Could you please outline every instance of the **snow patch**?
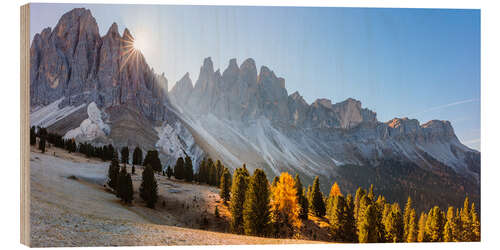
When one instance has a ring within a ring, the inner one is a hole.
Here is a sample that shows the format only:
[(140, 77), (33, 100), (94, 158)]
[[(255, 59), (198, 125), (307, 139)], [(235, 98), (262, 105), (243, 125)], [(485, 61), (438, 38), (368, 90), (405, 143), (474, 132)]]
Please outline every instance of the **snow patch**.
[(165, 124), (164, 126), (155, 128), (158, 133), (159, 140), (157, 142), (155, 146), (169, 156), (173, 157), (174, 161), (180, 157), (184, 158), (187, 154), (191, 158), (195, 172), (197, 170), (198, 164), (197, 164), (201, 159), (203, 155), (203, 151), (197, 146), (193, 137), (189, 131), (177, 120), (173, 125)]
[(64, 135), (64, 139), (69, 139), (73, 138), (88, 141), (86, 140), (91, 140), (108, 135), (109, 135), (110, 131), (110, 127), (102, 120), (102, 114), (95, 102), (91, 102), (87, 107), (88, 118), (83, 121), (82, 122), (79, 127), (76, 128), (69, 131)]
[(58, 100), (55, 101), (47, 106), (34, 108), (30, 115), (30, 125), (33, 126), (48, 127), (59, 121), (64, 118), (85, 106), (85, 103), (78, 106), (73, 106), (69, 105), (62, 108), (59, 108), (60, 103), (64, 100), (64, 96)]

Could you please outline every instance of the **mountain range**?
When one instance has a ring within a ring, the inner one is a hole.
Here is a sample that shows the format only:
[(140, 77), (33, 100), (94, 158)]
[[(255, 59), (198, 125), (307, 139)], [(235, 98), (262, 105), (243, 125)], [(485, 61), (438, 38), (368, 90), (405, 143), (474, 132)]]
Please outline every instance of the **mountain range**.
[(140, 52), (131, 48), (133, 37), (126, 28), (121, 36), (115, 22), (101, 38), (96, 20), (88, 9), (74, 9), (62, 16), (54, 29), (46, 28), (32, 39), (30, 54), (30, 123), (63, 134), (68, 138), (100, 144), (112, 143), (117, 147), (125, 146), (159, 150), (165, 166), (174, 164), (176, 158), (188, 155), (193, 159), (195, 169), (204, 157), (219, 159), (232, 170), (245, 163), (249, 169), (262, 168), (270, 179), (284, 171), (300, 175), (306, 184), (311, 184), (314, 176), (320, 176), (322, 191), (327, 191), (334, 181), (338, 182), (343, 190), (353, 193), (358, 186), (366, 187), (371, 184), (388, 199), (404, 202), (409, 194), (420, 203), (422, 209), (428, 204), (458, 205), (466, 195), (479, 202), (480, 184), (480, 153), (462, 144), (457, 137), (449, 121), (434, 120), (421, 124), (415, 119), (397, 118), (384, 122), (378, 121), (376, 113), (362, 106), (361, 102), (352, 98), (336, 103), (328, 99), (318, 99), (309, 105), (298, 92), (288, 94), (285, 80), (266, 66), (257, 69), (255, 61), (249, 57), (238, 66), (237, 59), (230, 59), (226, 70), (215, 70), (211, 58), (203, 59), (198, 78), (194, 84), (187, 72), (168, 92), (168, 82), (165, 75), (156, 73), (148, 64)]

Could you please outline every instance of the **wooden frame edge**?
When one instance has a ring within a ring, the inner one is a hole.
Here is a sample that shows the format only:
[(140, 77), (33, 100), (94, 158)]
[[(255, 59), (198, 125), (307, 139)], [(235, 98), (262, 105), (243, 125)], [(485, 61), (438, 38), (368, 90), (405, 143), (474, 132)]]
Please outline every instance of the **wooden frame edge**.
[(21, 58), (20, 63), (20, 109), (21, 121), (20, 129), (21, 139), (20, 143), (21, 181), (21, 192), (20, 196), (21, 201), (20, 222), (20, 239), (21, 243), (30, 246), (30, 173), (29, 159), (30, 155), (29, 134), (29, 106), (30, 108), (29, 89), (30, 48), (30, 36), (29, 32), (30, 28), (30, 4), (25, 4), (20, 7), (20, 54)]

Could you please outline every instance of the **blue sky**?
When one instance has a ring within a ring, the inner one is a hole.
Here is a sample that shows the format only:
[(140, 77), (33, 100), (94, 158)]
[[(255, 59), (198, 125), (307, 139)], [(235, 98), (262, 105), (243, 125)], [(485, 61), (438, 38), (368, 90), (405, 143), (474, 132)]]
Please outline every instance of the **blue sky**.
[(248, 57), (254, 58), (258, 67), (265, 64), (278, 75), (286, 79), (286, 87), (289, 93), (299, 91), (309, 103), (318, 98), (329, 98), (336, 103), (350, 97), (360, 100), (364, 106), (376, 112), (379, 121), (386, 121), (395, 117), (405, 117), (416, 118), (422, 123), (435, 119), (451, 121), (457, 135), (462, 142), (472, 148), (480, 150), (480, 10), (416, 9), (350, 8), (191, 6), (38, 4), (31, 4), (31, 37), (46, 27), (54, 27), (61, 15), (75, 7), (89, 8), (98, 23), (101, 35), (105, 34), (113, 22), (117, 23), (121, 32), (126, 26), (143, 45), (141, 49), (149, 64), (158, 72), (165, 72), (171, 86), (187, 72), (195, 83), (204, 57), (212, 57), (215, 68), (225, 69), (230, 58), (237, 58), (239, 64)]

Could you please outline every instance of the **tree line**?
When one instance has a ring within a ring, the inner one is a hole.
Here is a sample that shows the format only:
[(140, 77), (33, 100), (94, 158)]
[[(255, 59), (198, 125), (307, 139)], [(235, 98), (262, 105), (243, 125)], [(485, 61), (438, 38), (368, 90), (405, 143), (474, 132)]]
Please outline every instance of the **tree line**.
[[(289, 237), (297, 233), (309, 215), (326, 218), (329, 223), (329, 233), (332, 241), (360, 243), (393, 242), (425, 242), (480, 241), (480, 221), (474, 203), (470, 204), (467, 196), (462, 208), (449, 207), (446, 213), (436, 205), (427, 212), (422, 212), (418, 219), (410, 196), (403, 210), (397, 202), (388, 203), (383, 195), (375, 196), (372, 184), (368, 190), (358, 188), (354, 197), (350, 194), (343, 195), (337, 183), (333, 184), (327, 198), (320, 190), (319, 177), (315, 178), (312, 186), (304, 189), (297, 174), (294, 179), (289, 173), (283, 173), (270, 184), (263, 170), (257, 168), (251, 176), (244, 165), (234, 171), (230, 193), (229, 206), (231, 214), (231, 228), (234, 233), (259, 236), (282, 237)], [(228, 187), (221, 185), (221, 196)]]

